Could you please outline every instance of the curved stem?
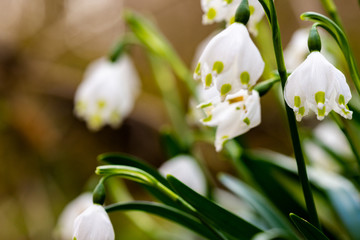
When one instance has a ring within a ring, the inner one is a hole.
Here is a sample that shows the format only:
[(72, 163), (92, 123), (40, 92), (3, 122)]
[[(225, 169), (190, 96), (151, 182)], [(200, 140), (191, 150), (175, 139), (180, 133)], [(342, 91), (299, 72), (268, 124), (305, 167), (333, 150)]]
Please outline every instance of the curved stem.
[[(317, 213), (314, 200), (308, 178), (307, 174), (306, 167), (298, 132), (295, 116), (291, 108), (288, 107), (284, 99), (287, 116), (291, 135), (294, 152), (301, 184), (310, 220), (313, 225), (320, 229), (320, 224)], [(284, 60), (279, 26), (278, 22), (275, 8), (274, 4), (272, 0), (268, 1), (262, 0), (258, 1), (263, 5), (264, 9), (267, 14), (269, 13), (268, 18), (271, 25), (274, 49), (275, 53), (278, 70), (281, 81), (282, 89), (284, 91), (285, 84), (287, 80), (287, 73)]]

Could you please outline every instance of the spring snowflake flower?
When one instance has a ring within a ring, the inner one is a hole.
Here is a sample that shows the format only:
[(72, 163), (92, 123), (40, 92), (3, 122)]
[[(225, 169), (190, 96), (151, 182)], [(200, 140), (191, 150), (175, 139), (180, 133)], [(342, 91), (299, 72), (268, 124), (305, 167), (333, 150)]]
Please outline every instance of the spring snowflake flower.
[(73, 230), (74, 222), (77, 216), (79, 215), (89, 207), (93, 204), (92, 198), (92, 193), (83, 193), (65, 207), (59, 218), (56, 229), (56, 233), (57, 239), (67, 240), (72, 238), (73, 234)]
[(261, 121), (261, 117), (260, 98), (258, 92), (254, 90), (250, 91), (241, 89), (237, 93), (228, 95), (223, 102), (212, 103), (205, 105), (200, 105), (201, 108), (213, 107), (210, 113), (206, 118), (202, 119), (203, 124), (209, 126), (217, 126), (215, 143), (216, 151), (221, 151), (224, 143), (228, 140), (245, 133), (251, 129), (259, 125)]
[(74, 228), (74, 232), (73, 239), (76, 240), (115, 240), (115, 235), (114, 230), (108, 215), (105, 210), (102, 206), (97, 204), (94, 204), (88, 208), (80, 215), (75, 219)]
[(195, 69), (194, 78), (197, 79), (201, 79), (204, 87), (209, 88), (215, 86), (223, 101), (227, 95), (234, 93), (241, 89), (247, 89), (255, 84), (262, 74), (264, 67), (264, 61), (263, 61), (259, 51), (251, 39), (247, 30), (243, 24), (235, 22), (214, 37), (208, 44), (204, 50)]
[(325, 58), (319, 51), (313, 51), (308, 56), (304, 62), (294, 70), (294, 71), (289, 77), (286, 83), (284, 93), (287, 104), (295, 111), (297, 121), (301, 121), (302, 117), (307, 115), (310, 109), (316, 113), (318, 120), (323, 120), (332, 109), (346, 119), (352, 119), (352, 112), (348, 109), (347, 104), (352, 96), (344, 75), (330, 63)]
[(190, 156), (186, 155), (179, 155), (167, 161), (160, 166), (159, 171), (164, 177), (169, 174), (174, 176), (191, 188), (200, 194), (205, 195), (206, 191), (206, 180), (204, 175), (201, 169), (197, 163), (195, 159)]
[[(201, 0), (201, 6), (204, 13), (202, 21), (203, 21), (203, 24), (212, 24), (210, 23), (225, 21), (229, 25), (233, 23), (235, 18), (235, 14), (237, 9), (241, 2), (241, 0)], [(256, 26), (258, 22), (262, 19), (265, 14), (261, 5), (257, 0), (249, 0), (250, 18), (248, 24), (249, 30), (252, 34), (257, 35), (257, 31)]]
[(100, 59), (91, 64), (86, 71), (85, 78), (78, 88), (75, 95), (75, 113), (79, 118), (84, 119), (91, 130), (98, 130), (105, 125), (108, 124), (114, 128), (119, 126), (124, 118), (129, 115), (133, 108), (135, 100), (139, 93), (140, 83), (138, 76), (130, 59), (126, 56), (122, 56), (118, 61), (113, 63), (106, 59)]

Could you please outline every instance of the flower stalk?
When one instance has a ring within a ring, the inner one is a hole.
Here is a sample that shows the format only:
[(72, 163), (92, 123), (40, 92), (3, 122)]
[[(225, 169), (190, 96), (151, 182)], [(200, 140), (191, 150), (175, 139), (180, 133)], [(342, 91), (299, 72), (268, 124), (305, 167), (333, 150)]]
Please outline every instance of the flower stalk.
[[(306, 168), (304, 157), (297, 128), (295, 116), (291, 108), (285, 103), (285, 106), (290, 130), (294, 152), (298, 170), (300, 180), (309, 216), (309, 220), (312, 224), (318, 228), (320, 228), (320, 224), (316, 209), (314, 200), (308, 178)], [(274, 48), (277, 65), (283, 92), (287, 79), (287, 73), (284, 60), (280, 32), (275, 7), (273, 1), (258, 0), (262, 5), (270, 23), (272, 31), (273, 44)]]

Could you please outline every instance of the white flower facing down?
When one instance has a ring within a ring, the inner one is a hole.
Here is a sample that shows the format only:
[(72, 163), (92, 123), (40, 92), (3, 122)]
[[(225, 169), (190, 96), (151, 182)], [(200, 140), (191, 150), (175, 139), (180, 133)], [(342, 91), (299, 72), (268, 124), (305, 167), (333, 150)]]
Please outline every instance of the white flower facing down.
[(350, 119), (352, 118), (352, 112), (348, 109), (347, 104), (351, 98), (351, 93), (344, 75), (330, 63), (325, 58), (319, 51), (313, 51), (308, 56), (304, 62), (294, 70), (294, 71), (289, 77), (286, 83), (284, 93), (287, 104), (295, 111), (297, 121), (301, 121), (302, 117), (307, 115), (310, 109), (316, 113), (318, 120), (323, 120), (331, 110), (333, 110), (345, 118)]
[[(242, 0), (201, 0), (201, 6), (204, 13), (203, 18), (203, 24), (212, 24), (210, 23), (225, 21), (229, 25), (234, 23), (236, 11)], [(250, 18), (247, 24), (249, 30), (252, 34), (257, 35), (257, 31), (256, 26), (258, 22), (262, 19), (265, 14), (261, 5), (257, 0), (249, 0)]]
[(204, 87), (209, 88), (215, 86), (223, 100), (225, 99), (226, 95), (234, 93), (241, 89), (247, 89), (255, 84), (262, 74), (264, 67), (264, 61), (263, 61), (259, 51), (251, 39), (247, 30), (243, 24), (235, 22), (214, 37), (208, 44), (204, 50), (200, 58), (194, 73), (194, 79), (201, 79)]
[(225, 142), (226, 141), (245, 133), (251, 129), (259, 125), (261, 121), (261, 115), (260, 98), (258, 92), (252, 89), (250, 96), (248, 90), (241, 90), (236, 93), (227, 96), (224, 102), (213, 103), (205, 105), (199, 106), (203, 108), (213, 107), (207, 118), (202, 119), (203, 124), (209, 126), (217, 127), (215, 143), (216, 151), (221, 151)]
[(80, 215), (75, 219), (73, 240), (115, 240), (115, 235), (113, 227), (108, 215), (103, 207), (103, 206), (97, 204), (93, 204)]
[(91, 130), (98, 130), (105, 125), (108, 124), (115, 128), (119, 126), (124, 118), (129, 115), (133, 108), (135, 100), (139, 93), (140, 83), (137, 73), (130, 59), (126, 56), (122, 56), (117, 62), (113, 63), (106, 59), (100, 59), (91, 64), (86, 71), (84, 79), (78, 88), (75, 95), (75, 113), (79, 118), (84, 119)]
[(92, 193), (83, 193), (65, 207), (58, 220), (58, 222), (56, 228), (56, 233), (57, 239), (66, 240), (71, 239), (73, 235), (73, 232), (74, 222), (77, 216), (79, 215), (85, 210), (93, 204), (92, 198)]
[(200, 194), (205, 195), (206, 191), (206, 180), (204, 175), (202, 171), (197, 163), (195, 159), (190, 156), (186, 155), (179, 155), (167, 161), (160, 166), (159, 171), (165, 178), (168, 174), (172, 175)]

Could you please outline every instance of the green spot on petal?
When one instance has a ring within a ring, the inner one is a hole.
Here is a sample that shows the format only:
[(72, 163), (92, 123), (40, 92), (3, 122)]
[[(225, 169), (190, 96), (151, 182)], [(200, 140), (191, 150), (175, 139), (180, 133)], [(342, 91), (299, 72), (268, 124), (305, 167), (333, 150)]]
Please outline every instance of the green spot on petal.
[(217, 72), (219, 75), (223, 70), (224, 66), (223, 62), (219, 61), (217, 61), (213, 64), (213, 68), (212, 70)]
[(204, 104), (200, 106), (200, 108), (204, 108), (212, 106), (212, 105), (211, 101), (210, 103)]
[(228, 139), (230, 137), (228, 135), (224, 135), (224, 137), (223, 135), (221, 139)]
[(305, 107), (304, 106), (299, 108), (299, 112), (298, 113), (303, 116), (305, 113)]
[(106, 106), (106, 102), (103, 100), (99, 100), (97, 103), (98, 109), (102, 109)]
[(200, 75), (200, 68), (201, 66), (200, 61), (197, 65), (197, 66), (195, 70), (195, 74)]
[(345, 105), (345, 99), (343, 95), (340, 95), (339, 98), (339, 104), (341, 105)]
[(209, 115), (209, 116), (203, 119), (202, 121), (204, 122), (208, 122), (212, 120), (212, 115)]
[(315, 95), (315, 99), (316, 103), (323, 103), (324, 105), (325, 101), (325, 92), (321, 91), (317, 92)]
[(206, 15), (209, 20), (213, 20), (216, 16), (217, 13), (215, 9), (214, 8), (210, 8), (207, 13), (207, 15)]
[(246, 71), (245, 71), (241, 73), (240, 78), (242, 84), (244, 85), (248, 85), (250, 80), (250, 76), (248, 72)]
[(89, 118), (88, 125), (91, 130), (98, 130), (101, 126), (103, 122), (101, 116), (98, 114), (93, 115), (90, 119)]
[(231, 84), (223, 84), (221, 88), (221, 95), (225, 95), (229, 92), (230, 92), (232, 87)]
[(294, 106), (298, 108), (299, 108), (301, 104), (301, 100), (299, 96), (295, 96), (294, 99)]
[(241, 108), (240, 107), (236, 107), (236, 110), (240, 110)]
[(250, 125), (250, 121), (249, 118), (246, 118), (242, 121), (248, 125)]
[(230, 4), (234, 1), (232, 0), (226, 0), (224, 1), (228, 4)]
[(318, 109), (318, 116), (323, 117), (325, 116), (325, 112), (326, 108), (324, 105), (323, 109)]
[(252, 15), (253, 14), (255, 10), (254, 6), (250, 5), (249, 4), (250, 15)]
[(235, 22), (235, 16), (232, 16), (230, 19), (229, 24), (231, 24)]
[(210, 73), (206, 75), (205, 79), (205, 83), (206, 87), (210, 87), (212, 83), (212, 76)]

